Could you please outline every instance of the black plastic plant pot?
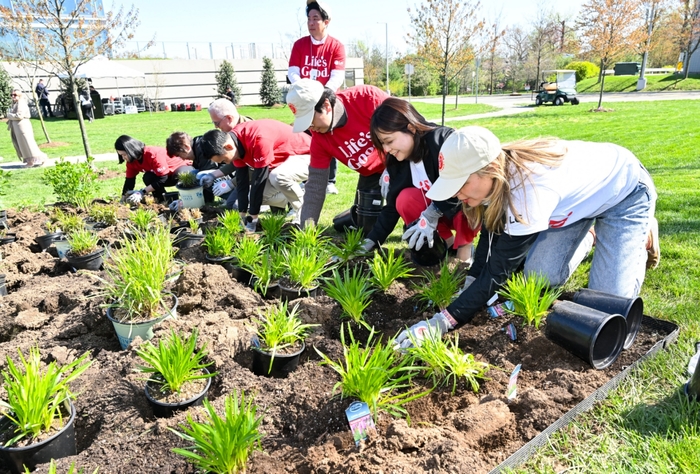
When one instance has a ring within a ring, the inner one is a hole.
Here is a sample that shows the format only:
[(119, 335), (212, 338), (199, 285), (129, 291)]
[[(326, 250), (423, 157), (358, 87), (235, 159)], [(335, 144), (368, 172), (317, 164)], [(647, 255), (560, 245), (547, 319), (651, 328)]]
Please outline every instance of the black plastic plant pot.
[(283, 285), (279, 283), (279, 290), (280, 294), (279, 297), (281, 301), (291, 301), (300, 298), (310, 297), (315, 298), (317, 295), (318, 290), (318, 286), (310, 289), (291, 288)]
[(9, 228), (9, 224), (7, 218), (7, 211), (5, 210), (0, 210), (0, 228), (10, 229)]
[(230, 274), (232, 271), (232, 269), (237, 261), (235, 257), (231, 256), (217, 257), (213, 257), (208, 254), (205, 254), (205, 258), (208, 263), (217, 264), (223, 266)]
[(433, 236), (433, 246), (429, 247), (428, 243), (424, 241), (420, 250), (410, 249), (410, 259), (415, 265), (424, 266), (434, 266), (440, 264), (447, 256), (448, 251), (446, 243), (436, 231)]
[(564, 348), (574, 355), (589, 363), (595, 369), (603, 369), (614, 363), (621, 351), (626, 337), (626, 323), (623, 316), (616, 314), (610, 314), (568, 301), (562, 301), (554, 304), (551, 311), (546, 320), (546, 335), (548, 339)]
[(573, 297), (573, 302), (610, 314), (620, 314), (625, 318), (627, 327), (626, 336), (623, 349), (627, 349), (631, 347), (638, 333), (642, 323), (643, 315), (643, 301), (641, 297), (631, 298), (626, 298), (595, 290), (585, 289), (580, 289)]
[(12, 233), (6, 233), (4, 236), (0, 237), (0, 245), (3, 245), (11, 243), (16, 241), (16, 234)]
[(339, 233), (344, 233), (350, 230), (357, 228), (357, 218), (356, 205), (353, 205), (351, 208), (338, 214), (334, 217), (332, 222), (334, 230)]
[(85, 228), (89, 230), (97, 231), (105, 229), (110, 226), (107, 223), (88, 219), (86, 220), (85, 221)]
[(280, 299), (280, 286), (278, 281), (270, 282), (264, 292), (260, 289), (256, 288), (257, 277), (253, 275), (250, 280), (250, 286), (258, 292), (263, 298), (270, 299)]
[(0, 296), (5, 296), (9, 293), (7, 293), (5, 274), (0, 274)]
[(96, 271), (100, 269), (102, 266), (106, 249), (103, 247), (89, 254), (81, 256), (73, 256), (71, 252), (66, 253), (66, 259), (71, 266), (76, 269), (92, 270)]
[(204, 234), (195, 234), (190, 232), (184, 231), (179, 231), (177, 235), (173, 242), (173, 245), (181, 249), (186, 249), (198, 245), (202, 242), (204, 238)]
[[(25, 465), (32, 472), (38, 464), (49, 463), (51, 459), (58, 459), (77, 454), (74, 423), (76, 411), (72, 403), (70, 403), (70, 408), (71, 414), (66, 424), (59, 432), (47, 439), (39, 443), (17, 448), (0, 446), (0, 458), (13, 474), (23, 474)], [(0, 432), (11, 429), (12, 423), (8, 418), (2, 417), (0, 420)]]
[(232, 264), (228, 269), (231, 276), (239, 282), (246, 285), (250, 285), (251, 280), (253, 275), (248, 271), (234, 264)]
[[(148, 386), (153, 384), (148, 381), (145, 385), (145, 394), (147, 399), (153, 410), (154, 416), (158, 418), (166, 418), (171, 417), (177, 412), (189, 409), (189, 407), (202, 405), (202, 401), (206, 396), (211, 385), (211, 377), (203, 380), (206, 380), (206, 385), (202, 392), (191, 398), (177, 403), (167, 403), (161, 402), (153, 398), (150, 390), (154, 390)], [(201, 369), (208, 374), (209, 372), (206, 368)]]
[(47, 249), (52, 245), (54, 241), (59, 239), (63, 236), (63, 232), (56, 232), (54, 233), (50, 233), (43, 235), (35, 237), (35, 240), (42, 250), (43, 252)]
[(273, 358), (271, 353), (264, 351), (257, 347), (253, 347), (253, 363), (252, 367), (254, 374), (261, 376), (266, 376), (271, 377), (282, 378), (286, 377), (298, 367), (300, 357), (305, 349), (305, 343), (302, 342), (302, 346), (300, 350), (291, 354), (284, 354), (276, 353)]
[(361, 190), (357, 190), (356, 221), (357, 227), (363, 230), (363, 233), (366, 235), (370, 232), (377, 220), (377, 219), (381, 212), (383, 205), (383, 200), (380, 190), (374, 190), (369, 191)]

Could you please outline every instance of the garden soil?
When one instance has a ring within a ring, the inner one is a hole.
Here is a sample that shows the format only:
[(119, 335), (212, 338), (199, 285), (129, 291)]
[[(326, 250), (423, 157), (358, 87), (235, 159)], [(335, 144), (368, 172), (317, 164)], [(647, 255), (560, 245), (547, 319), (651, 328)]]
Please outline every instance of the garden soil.
[[(377, 433), (357, 447), (353, 441), (344, 412), (352, 400), (340, 398), (334, 387), (339, 378), (331, 368), (322, 364), (317, 349), (336, 361), (343, 355), (340, 340), (341, 310), (328, 296), (298, 300), (303, 322), (319, 324), (310, 335), (299, 368), (286, 378), (265, 378), (252, 374), (250, 318), (272, 302), (264, 300), (251, 289), (233, 280), (223, 267), (206, 263), (203, 250), (198, 246), (182, 251), (179, 256), (187, 265), (172, 289), (179, 299), (178, 319), (166, 320), (155, 331), (157, 339), (172, 329), (189, 331), (197, 328), (217, 373), (207, 397), (221, 414), (226, 395), (243, 392), (253, 395), (262, 415), (262, 449), (250, 456), (248, 474), (315, 473), (487, 473), (616, 374), (646, 353), (660, 337), (643, 328), (634, 344), (609, 368), (598, 371), (545, 338), (543, 329), (525, 328), (519, 318), (490, 318), (484, 311), (459, 330), (459, 346), (493, 367), (476, 393), (463, 383), (438, 388), (407, 406), (411, 420), (393, 418), (383, 412), (377, 418)], [(171, 449), (188, 445), (170, 430), (185, 422), (187, 413), (200, 420), (204, 410), (199, 406), (167, 419), (155, 419), (145, 396), (143, 375), (134, 371), (141, 361), (134, 352), (142, 342), (139, 338), (126, 350), (121, 350), (111, 323), (107, 320), (100, 293), (102, 272), (73, 272), (66, 262), (58, 260), (53, 247), (43, 254), (33, 238), (42, 234), (47, 214), (8, 211), (12, 231), (17, 233), (17, 241), (1, 247), (0, 273), (6, 274), (8, 295), (0, 298), (0, 369), (6, 368), (5, 355), (16, 359), (18, 349), (26, 354), (33, 345), (38, 345), (46, 362), (68, 363), (88, 350), (94, 363), (72, 386), (75, 393), (77, 455), (58, 461), (58, 472), (66, 473), (71, 461), (91, 472), (97, 467), (102, 474), (153, 473), (196, 473), (195, 467)], [(386, 294), (375, 293), (365, 318), (382, 333), (385, 341), (406, 326), (433, 315), (417, 307), (413, 281), (396, 282)], [(517, 364), (522, 364), (516, 399), (508, 400), (505, 395), (510, 374)], [(100, 236), (118, 246), (120, 225), (102, 230)], [(512, 321), (518, 330), (518, 341), (512, 342), (503, 329)], [(41, 465), (35, 472), (47, 473), (47, 465)], [(356, 329), (356, 339), (367, 335)], [(0, 474), (10, 472), (1, 465)], [(7, 396), (1, 388), (0, 400)], [(214, 214), (204, 215), (212, 222)], [(419, 380), (427, 389), (431, 384)]]

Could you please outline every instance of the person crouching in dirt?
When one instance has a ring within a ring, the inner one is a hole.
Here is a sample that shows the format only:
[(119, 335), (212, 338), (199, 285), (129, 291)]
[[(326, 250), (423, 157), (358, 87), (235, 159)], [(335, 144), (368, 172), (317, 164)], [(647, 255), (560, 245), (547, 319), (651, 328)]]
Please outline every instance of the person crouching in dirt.
[(457, 197), (463, 202), (464, 211), (472, 227), (483, 225), (474, 263), (469, 271), (464, 291), (446, 309), (402, 332), (396, 340), (398, 349), (410, 347), (413, 341), (420, 344), (424, 337), (440, 337), (446, 332), (470, 321), (486, 302), (524, 261), (524, 274), (542, 274), (554, 286), (563, 286), (585, 255), (580, 250), (581, 244), (591, 235), (589, 229), (594, 225), (596, 240), (589, 278), (589, 288), (628, 298), (637, 296), (644, 280), (647, 260), (659, 255), (658, 245), (647, 246), (649, 235), (658, 243), (654, 212), (657, 195), (651, 176), (640, 162), (629, 150), (613, 144), (551, 139), (520, 140), (503, 146), (495, 135), (486, 128), (471, 126), (455, 131), (441, 147), (440, 176), (425, 196), (430, 199), (441, 200)]
[[(115, 148), (119, 156), (119, 163), (126, 163), (126, 176), (122, 191), (123, 198), (130, 203), (139, 203), (147, 193), (152, 193), (157, 200), (162, 201), (166, 186), (173, 186), (178, 183), (178, 173), (190, 172), (195, 169), (179, 157), (169, 157), (165, 148), (153, 146), (147, 146), (142, 142), (127, 135), (121, 135), (115, 142)], [(136, 178), (140, 172), (144, 173), (143, 178), (144, 188), (134, 191)]]
[(360, 174), (356, 190), (371, 192), (380, 192), (380, 178), (385, 166), (372, 143), (370, 136), (370, 122), (373, 111), (389, 96), (375, 86), (363, 85), (351, 87), (342, 91), (337, 94), (317, 81), (307, 78), (298, 80), (291, 85), (287, 97), (287, 103), (294, 116), (294, 132), (300, 134), (308, 129), (312, 132), (312, 138), (310, 151), (311, 159), (305, 191), (304, 205), (301, 212), (301, 222), (303, 226), (309, 218), (317, 224), (325, 200), (330, 164), (333, 157)]
[(432, 247), (435, 230), (451, 246), (457, 250), (457, 258), (465, 262), (472, 259), (472, 242), (478, 231), (470, 227), (465, 214), (461, 210), (461, 202), (455, 198), (432, 202), (425, 195), (439, 176), (439, 153), (442, 145), (455, 130), (428, 122), (409, 102), (398, 98), (387, 98), (373, 113), (370, 125), (372, 142), (387, 165), (380, 182), (383, 195), (386, 200), (385, 209), (366, 238), (378, 245), (384, 242), (394, 229), (400, 216), (406, 225), (414, 224), (404, 234), (403, 238), (408, 241), (409, 247), (418, 251), (425, 245)]
[[(286, 208), (288, 202), (291, 208), (288, 215), (294, 222), (298, 222), (298, 215), (304, 199), (304, 191), (299, 184), (308, 178), (310, 137), (305, 134), (294, 134), (291, 126), (275, 120), (261, 119), (237, 125), (229, 134), (216, 129), (205, 133), (202, 138), (202, 147), (205, 157), (215, 162), (234, 165), (238, 200), (238, 210), (247, 223), (247, 230), (255, 230), (261, 205)], [(249, 168), (253, 170), (251, 178)]]

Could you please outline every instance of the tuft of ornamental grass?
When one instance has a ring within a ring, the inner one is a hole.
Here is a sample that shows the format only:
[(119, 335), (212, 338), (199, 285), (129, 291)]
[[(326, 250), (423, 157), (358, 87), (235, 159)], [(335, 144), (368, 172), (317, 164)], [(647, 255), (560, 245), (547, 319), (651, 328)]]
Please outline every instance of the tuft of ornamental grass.
[(307, 249), (313, 252), (322, 251), (327, 252), (326, 248), (330, 242), (330, 238), (323, 235), (325, 229), (324, 227), (311, 224), (307, 224), (302, 229), (294, 227), (291, 231), (292, 235), (291, 246), (299, 248)]
[(107, 225), (116, 225), (118, 221), (118, 213), (117, 208), (115, 204), (98, 204), (93, 206), (88, 209), (88, 215), (94, 222), (98, 222), (103, 223)]
[(238, 211), (230, 210), (226, 210), (223, 214), (218, 217), (217, 221), (233, 235), (237, 235), (242, 233), (244, 228), (241, 221), (240, 215)]
[(3, 386), (7, 396), (7, 401), (0, 400), (0, 407), (4, 408), (4, 414), (12, 423), (14, 430), (11, 437), (6, 443), (6, 447), (12, 446), (20, 440), (27, 438), (31, 441), (41, 434), (50, 432), (56, 420), (63, 426), (63, 412), (71, 399), (75, 399), (75, 395), (69, 390), (69, 384), (78, 377), (91, 365), (92, 361), (86, 362), (90, 352), (85, 353), (73, 362), (59, 367), (54, 360), (42, 368), (39, 347), (31, 347), (27, 358), (18, 348), (20, 364), (17, 364), (6, 354), (6, 369), (2, 370)]
[(413, 365), (413, 358), (403, 357), (393, 349), (393, 343), (382, 344), (381, 337), (375, 342), (373, 339), (376, 333), (371, 329), (366, 344), (355, 340), (349, 325), (348, 327), (350, 342), (346, 344), (344, 326), (341, 330), (341, 340), (343, 347), (343, 360), (335, 362), (316, 348), (316, 351), (323, 360), (321, 364), (329, 366), (340, 375), (341, 380), (334, 385), (333, 394), (339, 389), (343, 398), (353, 397), (367, 403), (376, 421), (379, 410), (396, 417), (408, 417), (408, 411), (402, 406), (426, 395), (432, 390), (421, 392), (411, 388), (411, 378), (423, 368)]
[(198, 351), (197, 346), (198, 332), (196, 328), (187, 338), (171, 329), (169, 336), (164, 340), (160, 340), (157, 346), (148, 340), (137, 350), (137, 354), (147, 365), (139, 365), (136, 370), (143, 373), (151, 374), (148, 380), (161, 386), (162, 393), (175, 393), (179, 394), (185, 384), (192, 381), (214, 377), (217, 373), (210, 373), (203, 370), (214, 362), (205, 363), (204, 361), (208, 355), (205, 343)]
[(203, 240), (202, 244), (206, 249), (209, 256), (217, 258), (226, 257), (232, 255), (233, 249), (236, 244), (236, 237), (226, 227), (216, 227), (207, 231)]
[(85, 224), (83, 220), (77, 215), (70, 213), (59, 212), (61, 214), (57, 213), (57, 223), (59, 228), (65, 233), (71, 233), (84, 228)]
[(341, 264), (347, 263), (351, 259), (364, 253), (363, 243), (364, 237), (362, 229), (349, 229), (345, 234), (345, 239), (339, 245), (331, 244), (331, 254), (338, 259)]
[(195, 464), (197, 471), (219, 474), (232, 474), (245, 472), (248, 459), (253, 450), (262, 450), (261, 442), (262, 436), (259, 429), (263, 416), (257, 414), (258, 407), (254, 403), (252, 395), (247, 398), (242, 390), (239, 398), (234, 389), (232, 394), (226, 396), (224, 403), (224, 418), (218, 415), (208, 399), (202, 400), (207, 419), (203, 423), (194, 421), (191, 413), (187, 413), (186, 424), (178, 426), (182, 432), (169, 428), (172, 432), (193, 445), (187, 448), (173, 448), (173, 452), (183, 456)]
[(93, 232), (83, 228), (84, 229), (79, 229), (72, 232), (67, 235), (67, 239), (70, 246), (71, 254), (75, 256), (85, 256), (98, 250), (99, 237)]
[(178, 183), (177, 183), (179, 187), (185, 189), (189, 189), (194, 188), (199, 186), (199, 182), (196, 178), (196, 174), (188, 172), (182, 172), (178, 174)]
[(163, 311), (165, 286), (169, 277), (175, 252), (169, 230), (163, 226), (155, 226), (151, 232), (135, 234), (134, 240), (123, 239), (121, 248), (115, 251), (105, 265), (106, 279), (100, 279), (104, 284), (104, 294), (108, 301), (108, 306), (122, 310), (123, 314), (119, 316), (115, 311), (114, 317), (122, 322), (148, 320), (159, 316)]
[(425, 375), (431, 379), (436, 386), (452, 382), (452, 394), (455, 394), (457, 382), (463, 378), (475, 393), (479, 390), (479, 380), (484, 380), (486, 374), (490, 368), (489, 364), (476, 360), (472, 354), (463, 352), (459, 347), (459, 334), (455, 333), (454, 338), (443, 339), (435, 334), (428, 337), (424, 337), (419, 344), (414, 338), (409, 332), (409, 336), (414, 346), (408, 349), (408, 354), (425, 365)]
[(529, 274), (527, 277), (521, 272), (512, 275), (499, 292), (500, 295), (512, 301), (514, 306), (512, 313), (524, 317), (524, 325), (534, 325), (536, 329), (539, 329), (542, 319), (547, 313), (549, 309), (557, 298), (561, 295), (563, 288), (551, 288), (547, 277), (540, 274)]
[(267, 247), (260, 258), (254, 262), (249, 271), (254, 277), (254, 289), (262, 294), (266, 294), (270, 284), (278, 280), (283, 275), (285, 267), (284, 256), (278, 247)]
[(405, 259), (402, 252), (398, 254), (392, 250), (381, 250), (376, 252), (372, 260), (369, 265), (372, 274), (371, 279), (371, 283), (383, 291), (387, 291), (393, 282), (400, 278), (409, 278), (413, 276), (410, 265)]
[(287, 276), (292, 283), (298, 285), (301, 289), (308, 290), (315, 287), (322, 276), (328, 268), (328, 255), (324, 249), (293, 245), (283, 250)]
[(334, 269), (331, 277), (325, 279), (324, 290), (328, 296), (337, 301), (340, 305), (343, 311), (343, 315), (348, 317), (354, 322), (367, 328), (372, 329), (364, 319), (363, 315), (364, 311), (371, 303), (371, 295), (376, 290), (372, 288), (369, 281), (357, 266), (350, 272), (348, 268), (345, 268), (341, 277), (338, 269)]
[(263, 233), (261, 239), (265, 245), (273, 246), (282, 245), (285, 239), (284, 232), (284, 226), (286, 222), (284, 214), (268, 214), (260, 218), (260, 223)]
[(143, 232), (147, 232), (157, 221), (158, 216), (153, 210), (142, 208), (138, 208), (129, 213), (129, 220), (134, 228), (138, 231)]
[(233, 255), (237, 260), (240, 267), (250, 272), (254, 269), (264, 249), (263, 243), (255, 236), (246, 234), (236, 244), (233, 249)]
[(188, 225), (191, 233), (194, 234), (199, 234), (200, 232), (200, 225), (198, 221), (193, 218), (188, 220)]
[(417, 292), (418, 290), (417, 299), (429, 308), (434, 306), (441, 310), (445, 309), (450, 303), (461, 288), (465, 277), (464, 272), (460, 271), (451, 272), (448, 264), (445, 260), (440, 268), (438, 276), (431, 272), (423, 273), (425, 278), (423, 282), (415, 285)]

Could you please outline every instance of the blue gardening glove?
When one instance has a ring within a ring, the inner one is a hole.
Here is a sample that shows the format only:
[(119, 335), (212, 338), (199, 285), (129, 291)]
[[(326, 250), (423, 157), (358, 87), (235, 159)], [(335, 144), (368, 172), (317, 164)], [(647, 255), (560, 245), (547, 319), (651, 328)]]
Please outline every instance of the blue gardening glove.
[(251, 216), (247, 216), (245, 222), (245, 228), (246, 232), (250, 232), (251, 233), (256, 232), (257, 228), (258, 220), (258, 218), (252, 218)]
[(402, 239), (407, 240), (409, 248), (413, 248), (417, 251), (421, 249), (425, 240), (432, 249), (434, 242), (434, 233), (437, 227), (439, 219), (442, 214), (432, 203), (421, 215), (417, 222), (404, 232)]
[(385, 170), (382, 174), (379, 181), (380, 186), (381, 194), (384, 199), (387, 199), (388, 194), (389, 190), (390, 178), (387, 170)]
[(233, 187), (233, 182), (229, 179), (225, 179), (217, 182), (212, 186), (212, 191), (215, 196), (221, 196), (232, 191)]
[(446, 310), (441, 311), (443, 312), (437, 313), (427, 321), (422, 321), (401, 332), (394, 342), (394, 350), (404, 351), (414, 346), (420, 346), (423, 340), (428, 337), (435, 338), (441, 338), (447, 332), (456, 326), (456, 322)]
[(127, 196), (126, 201), (130, 203), (137, 204), (141, 202), (145, 194), (145, 189), (140, 190), (136, 191), (131, 191), (127, 192)]
[(205, 171), (201, 171), (196, 174), (196, 178), (202, 186), (207, 187), (211, 187), (214, 183), (216, 177), (214, 173), (219, 170), (207, 170)]
[(184, 205), (183, 201), (180, 199), (178, 199), (169, 204), (169, 209), (174, 212), (181, 211), (179, 210), (183, 209)]

